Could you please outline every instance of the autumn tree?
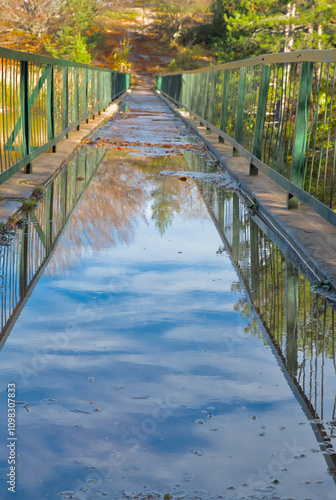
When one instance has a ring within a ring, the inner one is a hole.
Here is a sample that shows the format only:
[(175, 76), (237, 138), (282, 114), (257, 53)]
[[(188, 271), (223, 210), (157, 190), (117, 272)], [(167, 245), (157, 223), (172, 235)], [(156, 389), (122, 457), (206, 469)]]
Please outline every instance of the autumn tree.
[(192, 23), (195, 17), (201, 14), (210, 6), (210, 2), (206, 0), (156, 0), (156, 26), (159, 32), (171, 40), (177, 39), (185, 28)]
[(59, 20), (59, 15), (63, 6), (63, 2), (56, 0), (0, 0), (1, 15), (0, 24), (0, 29), (1, 45), (14, 48), (29, 49), (43, 45), (44, 38), (53, 31), (55, 25)]

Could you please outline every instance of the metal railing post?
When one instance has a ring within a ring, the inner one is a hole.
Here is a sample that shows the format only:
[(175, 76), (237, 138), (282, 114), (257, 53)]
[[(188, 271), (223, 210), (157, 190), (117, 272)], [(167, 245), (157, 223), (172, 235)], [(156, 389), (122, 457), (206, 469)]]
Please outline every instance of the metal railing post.
[[(297, 103), (295, 130), (291, 168), (290, 180), (299, 187), (303, 189), (303, 183), (304, 179), (303, 174), (303, 167), (305, 158), (308, 124), (309, 105), (311, 96), (313, 73), (313, 62), (301, 62), (301, 71), (299, 93)], [(288, 198), (287, 205), (289, 209), (298, 207), (298, 200), (290, 193), (288, 193)]]
[[(20, 66), (20, 98), (21, 116), (22, 138), (22, 144), (23, 156), (27, 156), (30, 152), (30, 133), (29, 100), (29, 65), (28, 61), (21, 61)], [(23, 170), (28, 174), (32, 172), (32, 163), (27, 163)]]
[[(86, 67), (84, 74), (84, 96), (83, 103), (84, 113), (87, 117), (88, 111), (88, 70)], [(87, 125), (89, 123), (89, 119), (87, 118), (86, 117), (86, 121)], [(112, 95), (111, 98), (112, 100)]]
[[(74, 105), (75, 119), (76, 123), (79, 119), (79, 69), (75, 67), (74, 72)], [(80, 125), (78, 123), (77, 127), (77, 130), (80, 130)]]

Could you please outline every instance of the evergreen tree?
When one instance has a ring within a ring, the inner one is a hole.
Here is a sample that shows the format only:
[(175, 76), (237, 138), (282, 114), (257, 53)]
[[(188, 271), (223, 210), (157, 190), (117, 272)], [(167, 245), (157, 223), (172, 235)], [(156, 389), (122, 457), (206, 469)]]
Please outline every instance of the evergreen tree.
[(211, 45), (214, 47), (219, 61), (225, 61), (250, 57), (263, 53), (278, 52), (296, 49), (313, 48), (317, 49), (334, 48), (336, 44), (336, 3), (329, 4), (327, 0), (299, 0), (295, 2), (268, 0), (256, 0), (252, 3), (248, 0), (213, 0), (212, 5), (213, 19), (210, 34)]
[(96, 43), (90, 40), (90, 31), (93, 25), (98, 9), (95, 0), (66, 0), (63, 5), (62, 15), (63, 19), (63, 26), (57, 32), (52, 42), (46, 42), (45, 46), (53, 57), (57, 57), (74, 60), (89, 64), (91, 61), (90, 51), (94, 49)]

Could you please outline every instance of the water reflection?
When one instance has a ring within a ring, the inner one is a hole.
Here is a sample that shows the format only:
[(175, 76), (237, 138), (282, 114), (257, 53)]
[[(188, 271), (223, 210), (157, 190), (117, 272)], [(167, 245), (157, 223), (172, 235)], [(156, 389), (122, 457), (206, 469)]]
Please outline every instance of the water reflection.
[[(73, 210), (96, 170), (105, 153), (102, 148), (89, 149), (85, 148), (79, 150), (47, 186), (45, 190), (45, 196), (41, 201), (38, 208), (25, 214), (23, 227), (17, 233), (10, 245), (0, 245), (1, 285), (1, 321), (0, 348), (1, 350), (32, 289), (43, 272), (51, 252), (55, 246)], [(53, 264), (58, 266), (57, 262)]]
[[(232, 285), (232, 292), (244, 291), (234, 309), (249, 321), (245, 331), (261, 338), (261, 330), (265, 332), (264, 343), (269, 339), (274, 346), (279, 357), (279, 361), (286, 369), (291, 387), (312, 424), (326, 458), (332, 474), (336, 476), (336, 406), (335, 383), (336, 359), (336, 340), (335, 336), (336, 318), (334, 307), (325, 299), (312, 291), (310, 281), (301, 274), (288, 256), (289, 250), (282, 243), (282, 250), (273, 242), (257, 224), (258, 218), (252, 220), (250, 212), (240, 200), (233, 190), (215, 186), (217, 185), (198, 178), (197, 182), (205, 194), (209, 209), (223, 242), (223, 246), (218, 249), (218, 253), (226, 252), (231, 255), (236, 267), (240, 280)], [(188, 152), (186, 158), (191, 169), (209, 172), (209, 163)], [(252, 303), (256, 316), (251, 316), (250, 309)]]
[[(145, 221), (147, 205), (151, 200), (151, 217), (154, 221), (157, 229), (162, 236), (171, 225), (177, 212), (187, 218), (201, 218), (204, 210), (201, 199), (195, 199), (190, 195), (195, 188), (193, 182), (185, 182), (173, 178), (170, 183), (164, 183), (164, 178), (156, 175), (161, 171), (169, 167), (177, 171), (185, 167), (185, 162), (182, 155), (170, 157), (152, 157), (127, 158), (127, 156), (117, 156), (107, 153), (100, 167), (90, 185), (90, 189), (86, 194), (86, 203), (79, 206), (69, 221), (69, 229), (57, 246), (54, 252), (54, 257), (48, 268), (47, 272), (55, 276), (59, 275), (64, 276), (78, 261), (83, 255), (88, 245), (98, 253), (103, 249), (120, 244), (129, 245), (133, 240), (137, 226), (140, 220)], [(155, 188), (149, 193), (145, 180), (150, 178)]]
[[(158, 498), (170, 493), (173, 498), (212, 500), (219, 498), (334, 498), (334, 486), (309, 426), (288, 385), (302, 404), (303, 397), (300, 350), (305, 346), (307, 363), (312, 360), (307, 344), (300, 343), (300, 323), (283, 310), (292, 303), (308, 318), (308, 303), (303, 307), (300, 288), (288, 286), (305, 280), (251, 220), (233, 193), (208, 182), (200, 185), (210, 208), (211, 220), (198, 187), (191, 179), (169, 178), (159, 174), (162, 169), (186, 170), (183, 158), (132, 158), (107, 156), (69, 218), (84, 185), (85, 173), (76, 166), (55, 183), (14, 247), (19, 263), (27, 261), (18, 274), (22, 284), (21, 304), (41, 276), (2, 353), (0, 370), (4, 380), (18, 380), (20, 399), (27, 407), (18, 406), (20, 441), (20, 480), (17, 498), (27, 500), (41, 498)], [(324, 354), (324, 396), (317, 387), (316, 398), (323, 399), (324, 413), (329, 415), (332, 389), (331, 372), (332, 358)], [(198, 159), (198, 167), (212, 171), (213, 164)], [(306, 284), (304, 292), (312, 305), (316, 297)], [(321, 345), (313, 345), (314, 361), (321, 358)], [(0, 411), (6, 411), (6, 393), (2, 390)], [(319, 440), (327, 424), (320, 422)], [(0, 470), (4, 478), (7, 471), (5, 460)], [(252, 301), (258, 314), (251, 313)], [(280, 362), (290, 360), (286, 369)], [(101, 154), (93, 149), (89, 154)], [(274, 359), (275, 354), (283, 373)]]

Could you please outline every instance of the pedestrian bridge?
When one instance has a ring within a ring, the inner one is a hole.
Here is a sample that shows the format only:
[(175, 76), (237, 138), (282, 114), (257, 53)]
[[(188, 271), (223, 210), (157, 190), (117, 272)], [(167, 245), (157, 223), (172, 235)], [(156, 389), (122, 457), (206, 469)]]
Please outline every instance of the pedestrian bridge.
[[(80, 387), (87, 361), (67, 361), (82, 348), (91, 370), (104, 365), (106, 353), (109, 357), (105, 388), (111, 384), (112, 370), (116, 381), (128, 362), (140, 381), (135, 392), (123, 397), (125, 387), (119, 381), (101, 400), (103, 404), (118, 397), (117, 409), (127, 407), (125, 422), (150, 396), (143, 392), (147, 370), (151, 370), (147, 388), (164, 378), (161, 373), (174, 341), (166, 332), (187, 343), (177, 365), (167, 367), (167, 377), (181, 399), (198, 376), (203, 383), (216, 386), (215, 400), (221, 400), (232, 361), (240, 367), (230, 381), (235, 390), (228, 398), (232, 422), (245, 412), (243, 404), (237, 411), (235, 399), (245, 397), (240, 389), (247, 384), (256, 408), (263, 416), (272, 411), (273, 418), (290, 399), (282, 385), (276, 408), (267, 405), (275, 395), (259, 396), (262, 363), (245, 375), (251, 351), (246, 352), (245, 342), (259, 353), (254, 361), (271, 357), (299, 409), (287, 435), (308, 439), (310, 472), (320, 451), (323, 459), (317, 462), (316, 470), (328, 470), (324, 486), (314, 485), (310, 497), (322, 486), (324, 498), (333, 498), (336, 473), (335, 436), (336, 420), (335, 375), (335, 308), (331, 297), (315, 293), (310, 284), (319, 277), (318, 269), (308, 269), (296, 250), (258, 208), (259, 197), (248, 205), (237, 180), (234, 191), (205, 146), (186, 124), (201, 123), (197, 128), (214, 145), (217, 141), (228, 162), (248, 163), (248, 173), (255, 185), (266, 176), (286, 193), (286, 208), (293, 225), (301, 211), (293, 209), (299, 200), (309, 207), (311, 217), (324, 217), (326, 224), (334, 224), (335, 117), (334, 88), (335, 52), (308, 52), (271, 56), (185, 73), (157, 77), (158, 94), (147, 88), (136, 88), (120, 102), (119, 114), (85, 142), (62, 169), (48, 181), (38, 207), (21, 212), (22, 222), (11, 232), (2, 230), (0, 252), (1, 278), (1, 320), (0, 351), (12, 368), (16, 362), (23, 385), (40, 386), (40, 380), (57, 380), (60, 402), (65, 385)], [(109, 71), (7, 51), (2, 58), (3, 91), (1, 150), (2, 164), (1, 183), (24, 167), (29, 175), (39, 154), (55, 149), (61, 140), (129, 88), (129, 76)], [(279, 457), (283, 455), (283, 414), (271, 432), (242, 427), (255, 448), (267, 452), (268, 440), (273, 453), (275, 441)], [(21, 357), (14, 347), (20, 333), (19, 315), (26, 328), (42, 323), (41, 335), (30, 330), (24, 349), (30, 349), (30, 339), (37, 352)], [(295, 493), (301, 491), (296, 478), (304, 478), (304, 456), (290, 456), (285, 450)], [(77, 460), (61, 485), (66, 493), (71, 487), (65, 482), (74, 478), (90, 493), (93, 485), (72, 468), (81, 465)], [(121, 469), (116, 477), (108, 476), (104, 490), (125, 481)], [(218, 311), (225, 313), (234, 314), (234, 324), (218, 322)], [(68, 445), (69, 436), (60, 424), (59, 447)], [(213, 482), (213, 473), (214, 459), (201, 465)], [(202, 459), (202, 454), (188, 441), (191, 460)], [(219, 368), (201, 357), (220, 353)], [(72, 415), (90, 419), (89, 411), (72, 407)], [(303, 414), (314, 432), (312, 439), (303, 432)], [(179, 282), (183, 299), (188, 298), (193, 309), (186, 320), (185, 301), (179, 298)], [(110, 419), (100, 421), (104, 429), (102, 444), (111, 428)], [(92, 457), (111, 448), (89, 448), (84, 451)], [(106, 458), (102, 467), (90, 465), (105, 480)], [(261, 482), (252, 463), (250, 484)], [(160, 422), (172, 445), (168, 419)], [(184, 405), (174, 408), (174, 429)], [(193, 327), (191, 337), (183, 338), (188, 320)], [(22, 442), (22, 461), (28, 455), (29, 443)], [(83, 280), (88, 265), (94, 285)], [(199, 335), (205, 344), (197, 344), (196, 355), (190, 352)], [(221, 256), (226, 257), (226, 275), (221, 275)], [(45, 488), (49, 493), (56, 483), (52, 478)], [(188, 374), (183, 372), (195, 356), (195, 362)], [(281, 381), (268, 387), (276, 394)], [(197, 257), (207, 242), (204, 260)], [(246, 418), (253, 423), (260, 417), (252, 414)], [(220, 434), (222, 428), (217, 424), (210, 429)], [(152, 350), (163, 341), (163, 352)], [(203, 433), (198, 441), (204, 446), (207, 438)], [(166, 309), (166, 302), (173, 301), (173, 311)], [(129, 241), (134, 232), (141, 243)], [(57, 422), (58, 409), (49, 409)], [(108, 318), (102, 334), (102, 315)], [(211, 334), (217, 338), (214, 350), (211, 342)], [(156, 316), (159, 309), (163, 316), (160, 324)], [(75, 495), (73, 487), (63, 498)], [(204, 291), (198, 282), (207, 279)], [(320, 290), (329, 286), (320, 279)], [(189, 436), (187, 425), (180, 436)], [(170, 465), (178, 473), (180, 463)], [(183, 413), (182, 424), (191, 417)], [(113, 284), (105, 284), (109, 273)], [(186, 379), (180, 388), (181, 372)], [(269, 477), (261, 479), (268, 488)], [(132, 302), (135, 293), (140, 306)], [(150, 446), (148, 434), (142, 440)], [(247, 454), (242, 450), (238, 463)], [(133, 270), (141, 262), (141, 271)], [(61, 368), (52, 372), (59, 361)], [(42, 401), (53, 404), (53, 398)], [(88, 398), (85, 387), (83, 401)]]

